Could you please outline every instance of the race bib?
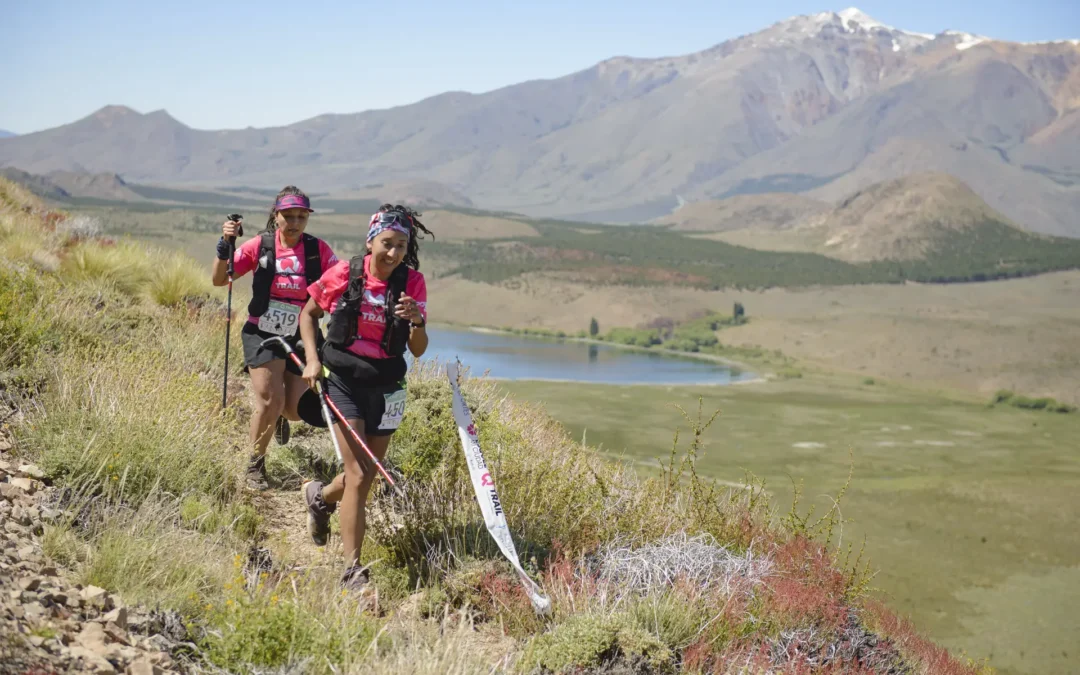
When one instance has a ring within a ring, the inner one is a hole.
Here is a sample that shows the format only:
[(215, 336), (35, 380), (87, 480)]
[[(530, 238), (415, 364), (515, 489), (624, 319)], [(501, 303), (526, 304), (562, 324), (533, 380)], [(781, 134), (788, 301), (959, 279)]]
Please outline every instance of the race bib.
[(404, 414), (407, 395), (407, 391), (403, 389), (392, 393), (384, 395), (385, 404), (384, 411), (379, 427), (380, 430), (396, 430), (400, 425)]
[(293, 336), (298, 326), (300, 310), (298, 306), (284, 302), (271, 300), (268, 309), (259, 319), (258, 328), (263, 331), (286, 337)]

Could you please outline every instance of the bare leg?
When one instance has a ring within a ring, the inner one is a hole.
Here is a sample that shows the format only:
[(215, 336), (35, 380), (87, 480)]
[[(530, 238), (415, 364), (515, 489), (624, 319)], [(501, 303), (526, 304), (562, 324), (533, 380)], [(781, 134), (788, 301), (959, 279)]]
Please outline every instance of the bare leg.
[[(324, 491), (324, 500), (327, 492), (335, 485), (342, 484), (340, 501), (341, 505), (340, 517), (342, 542), (346, 568), (357, 564), (366, 532), (366, 501), (372, 483), (377, 471), (365, 452), (351, 436), (343, 433), (339, 425), (335, 425), (335, 431), (339, 436), (343, 450), (344, 470), (343, 476), (336, 477)], [(390, 441), (390, 436), (365, 437), (363, 421), (350, 418), (349, 422), (381, 462), (384, 457)]]
[(344, 493), (345, 479), (345, 475), (342, 471), (331, 482), (326, 484), (322, 490), (322, 495), (325, 502), (329, 504), (340, 502)]
[(265, 452), (273, 433), (274, 426), (282, 411), (286, 393), (284, 386), (285, 362), (279, 359), (275, 359), (266, 364), (249, 369), (255, 400), (255, 412), (252, 416), (249, 429), (249, 437), (253, 447), (253, 456), (262, 456)]

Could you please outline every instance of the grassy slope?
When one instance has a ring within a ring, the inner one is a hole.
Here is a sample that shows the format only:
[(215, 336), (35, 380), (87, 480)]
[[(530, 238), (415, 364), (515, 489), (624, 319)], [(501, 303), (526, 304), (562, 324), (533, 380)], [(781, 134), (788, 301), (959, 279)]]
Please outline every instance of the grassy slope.
[[(553, 599), (554, 615), (543, 622), (532, 614), (508, 568), (477, 528), (479, 513), (465, 480), (447, 405), (448, 387), (434, 373), (414, 370), (410, 376), (410, 414), (392, 446), (393, 461), (405, 477), (409, 495), (404, 504), (375, 496), (367, 559), (379, 559), (374, 576), (379, 593), (360, 601), (328, 592), (337, 576), (334, 555), (315, 561), (265, 538), (271, 529), (259, 516), (276, 492), (253, 501), (235, 488), (247, 408), (234, 352), (233, 395), (226, 414), (219, 414), (220, 310), (201, 278), (133, 246), (73, 240), (47, 224), (63, 222), (63, 215), (22, 211), (33, 199), (7, 182), (0, 182), (0, 326), (4, 397), (21, 411), (13, 423), (17, 451), (38, 460), (59, 484), (80, 488), (72, 498), (82, 517), (45, 532), (49, 554), (79, 578), (122, 592), (128, 601), (154, 603), (183, 612), (201, 648), (200, 657), (235, 670), (306, 663), (308, 672), (481, 672), (622, 662), (642, 672), (685, 671), (742, 663), (797, 665), (801, 658), (775, 650), (781, 641), (802, 640), (805, 648), (822, 649), (844, 629), (890, 636), (868, 653), (885, 661), (901, 658), (913, 672), (974, 672), (921, 638), (882, 607), (864, 602), (861, 568), (845, 568), (806, 537), (829, 536), (833, 519), (780, 518), (755, 491), (712, 489), (678, 463), (694, 445), (679, 444), (672, 473), (643, 481), (570, 440), (553, 421), (533, 409), (503, 398), (489, 385), (470, 380), (465, 387), (520, 550)], [(604, 583), (585, 567), (583, 555), (618, 541), (643, 546), (678, 528), (711, 535), (736, 555), (749, 555), (772, 566), (762, 585), (655, 586), (642, 596)], [(327, 471), (329, 448), (300, 427), (297, 444), (276, 450), (270, 465), (275, 486), (292, 491), (298, 476)], [(253, 544), (273, 549), (273, 565), (258, 567), (247, 554)]]
[(642, 467), (652, 467), (679, 414), (669, 404), (692, 406), (701, 395), (707, 409), (721, 408), (722, 414), (706, 436), (708, 445), (699, 469), (722, 479), (738, 482), (746, 469), (766, 479), (780, 502), (789, 503), (792, 477), (805, 483), (806, 498), (821, 509), (845, 479), (849, 448), (854, 456), (854, 476), (843, 513), (854, 521), (843, 529), (846, 542), (867, 537), (867, 549), (880, 571), (873, 585), (882, 589), (889, 602), (949, 647), (992, 656), (992, 663), (1008, 673), (1069, 673), (1076, 655), (1068, 646), (1080, 642), (1078, 626), (1061, 612), (1076, 595), (1080, 538), (1069, 524), (1080, 518), (1080, 460), (1074, 441), (1080, 434), (1080, 416), (987, 407), (986, 402), (878, 383), (867, 385), (862, 377), (836, 377), (804, 372), (802, 379), (733, 387), (618, 387), (515, 382), (501, 383), (512, 395), (543, 403), (547, 412), (564, 423), (571, 434)]

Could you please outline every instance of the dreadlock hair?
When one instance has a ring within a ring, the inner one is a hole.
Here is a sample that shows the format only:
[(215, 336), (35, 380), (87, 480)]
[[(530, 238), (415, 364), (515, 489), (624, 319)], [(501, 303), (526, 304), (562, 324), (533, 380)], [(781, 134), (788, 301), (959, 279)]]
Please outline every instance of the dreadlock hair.
[(274, 203), (271, 207), (266, 227), (266, 230), (272, 232), (277, 229), (276, 217), (277, 213), (276, 206), (277, 202), (283, 197), (289, 195), (294, 195), (308, 197), (305, 193), (297, 187), (292, 185), (288, 185), (281, 190), (274, 199)]
[(409, 267), (415, 270), (419, 270), (420, 265), (418, 257), (418, 241), (420, 231), (435, 237), (418, 219), (421, 213), (403, 205), (393, 205), (388, 202), (379, 207), (378, 212), (394, 212), (405, 216), (409, 223), (410, 235), (406, 254), (403, 262)]

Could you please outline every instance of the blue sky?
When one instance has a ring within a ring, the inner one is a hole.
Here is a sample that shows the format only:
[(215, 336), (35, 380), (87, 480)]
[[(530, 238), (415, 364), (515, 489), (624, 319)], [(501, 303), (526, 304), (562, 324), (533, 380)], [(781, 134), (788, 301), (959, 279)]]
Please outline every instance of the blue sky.
[[(794, 15), (845, 9), (851, 0), (832, 6), (805, 1), (729, 2), (698, 0), (633, 0), (518, 2), (323, 2), (316, 0), (243, 2), (111, 0), (4, 2), (0, 12), (5, 24), (2, 63), (6, 93), (0, 100), (0, 129), (26, 133), (71, 122), (109, 104), (124, 104), (144, 113), (164, 108), (183, 123), (201, 130), (284, 125), (327, 112), (345, 113), (409, 103), (448, 90), (482, 92), (529, 79), (559, 77), (613, 56), (655, 57), (695, 52)], [(954, 29), (1018, 42), (1080, 38), (1080, 0), (914, 0), (853, 3), (878, 21), (907, 30), (931, 33)]]

